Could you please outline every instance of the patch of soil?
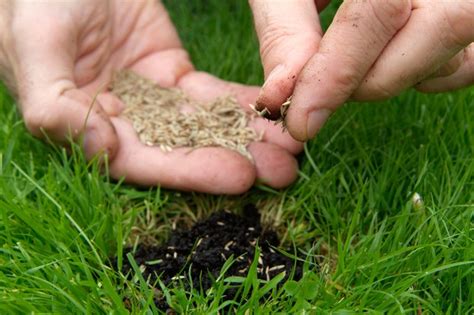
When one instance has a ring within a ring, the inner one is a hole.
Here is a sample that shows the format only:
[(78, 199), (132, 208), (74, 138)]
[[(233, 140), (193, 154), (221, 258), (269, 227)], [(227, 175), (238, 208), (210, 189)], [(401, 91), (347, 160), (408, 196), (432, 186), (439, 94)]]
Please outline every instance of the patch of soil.
[[(212, 278), (217, 279), (225, 262), (232, 254), (235, 260), (225, 276), (246, 276), (254, 258), (257, 243), (260, 249), (260, 255), (258, 259), (257, 272), (260, 279), (268, 280), (285, 271), (285, 280), (294, 270), (293, 279), (298, 280), (302, 275), (302, 266), (300, 262), (296, 264), (294, 259), (286, 257), (274, 248), (279, 246), (279, 240), (277, 234), (271, 230), (264, 230), (260, 223), (260, 215), (254, 205), (249, 205), (244, 208), (243, 217), (226, 211), (216, 212), (208, 218), (197, 223), (189, 230), (177, 231), (171, 235), (167, 243), (161, 246), (139, 246), (133, 255), (137, 265), (141, 267), (145, 280), (150, 276), (151, 284), (155, 282), (158, 276), (165, 285), (178, 280), (186, 283), (189, 267), (191, 271), (192, 282), (194, 287), (202, 287), (204, 291), (212, 286)], [(133, 270), (126, 256), (132, 249), (127, 249), (124, 254), (122, 273), (133, 275)], [(157, 298), (155, 302), (159, 308), (168, 308), (164, 300)], [(236, 291), (227, 293), (228, 298), (232, 298)]]

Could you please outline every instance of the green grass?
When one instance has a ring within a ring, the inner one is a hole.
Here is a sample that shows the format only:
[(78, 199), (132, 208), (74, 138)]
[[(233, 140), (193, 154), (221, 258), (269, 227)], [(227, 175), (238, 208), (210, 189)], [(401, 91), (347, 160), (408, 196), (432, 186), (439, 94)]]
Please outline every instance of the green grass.
[[(246, 197), (265, 203), (268, 217), (276, 218), (287, 242), (300, 246), (299, 258), (307, 261), (304, 279), (277, 286), (278, 278), (268, 283), (257, 281), (251, 270), (247, 278), (218, 278), (211, 292), (200, 292), (198, 283), (193, 291), (186, 291), (181, 287), (160, 289), (177, 311), (191, 313), (215, 313), (227, 306), (244, 313), (337, 313), (401, 313), (466, 314), (474, 312), (474, 232), (474, 89), (467, 89), (456, 93), (440, 95), (423, 95), (410, 91), (390, 101), (378, 104), (350, 104), (337, 113), (314, 141), (308, 143), (301, 158), (301, 176), (296, 184), (278, 194), (255, 187)], [(72, 155), (37, 140), (27, 133), (11, 99), (0, 90), (0, 313), (126, 313), (124, 297), (135, 314), (156, 311), (151, 301), (154, 291), (138, 276), (131, 282), (109, 267), (108, 257), (123, 252), (124, 242), (161, 241), (168, 235), (171, 221), (190, 222), (229, 202), (239, 203), (239, 198), (185, 194), (159, 189), (141, 190), (114, 182), (100, 174), (94, 162), (87, 163), (76, 147)], [(196, 66), (227, 79), (253, 84), (262, 83), (262, 74), (251, 18), (245, 1), (209, 1), (167, 1), (167, 5)], [(240, 287), (240, 293), (234, 301), (225, 301), (225, 290), (231, 286)], [(319, 271), (313, 263), (320, 252), (328, 255)], [(411, 201), (415, 191), (423, 198), (423, 205), (416, 205)], [(333, 7), (324, 16), (325, 25), (329, 21)]]

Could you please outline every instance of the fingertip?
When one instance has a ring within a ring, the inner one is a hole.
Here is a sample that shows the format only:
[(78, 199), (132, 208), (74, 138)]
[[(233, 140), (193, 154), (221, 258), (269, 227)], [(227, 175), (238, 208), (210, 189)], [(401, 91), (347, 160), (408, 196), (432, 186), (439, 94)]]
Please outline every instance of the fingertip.
[(117, 153), (119, 145), (119, 141), (114, 127), (109, 121), (105, 121), (105, 126), (102, 122), (100, 126), (88, 126), (85, 131), (84, 136), (83, 146), (85, 155), (88, 160), (90, 160), (96, 157), (100, 157), (101, 158), (107, 156), (108, 160), (113, 160)]
[(306, 126), (306, 120), (307, 112), (300, 108), (294, 105), (294, 100), (288, 111), (286, 118), (285, 118), (287, 129), (291, 137), (297, 141), (304, 142), (308, 140)]
[[(181, 172), (181, 182), (185, 185), (187, 185), (186, 190), (199, 191), (207, 193), (216, 194), (238, 195), (248, 191), (254, 184), (257, 174), (254, 164), (246, 157), (235, 151), (219, 147), (205, 147), (196, 149), (182, 149), (184, 156), (181, 163), (179, 159), (174, 161), (183, 164), (188, 160), (188, 167), (183, 168)], [(180, 148), (175, 151), (179, 152)]]
[(300, 128), (293, 128), (289, 123), (288, 125), (288, 131), (290, 134), (296, 141), (305, 142), (309, 140), (306, 136), (306, 132), (305, 134)]
[(437, 91), (437, 89), (434, 89), (431, 83), (432, 82), (437, 80), (435, 79), (433, 79), (431, 80), (417, 83), (414, 87), (415, 90), (422, 93), (432, 93)]
[(82, 108), (83, 113), (82, 114), (83, 118), (82, 122), (84, 127), (83, 134), (83, 147), (85, 155), (88, 160), (98, 157), (102, 160), (106, 155), (108, 160), (113, 160), (117, 153), (119, 145), (119, 139), (115, 128), (111, 121), (109, 116), (105, 111), (99, 99), (97, 98), (95, 103), (88, 104)]
[(292, 122), (292, 119), (288, 124), (288, 129), (293, 138), (302, 142), (307, 141), (315, 137), (324, 125), (331, 115), (332, 111), (328, 109), (324, 108), (320, 108), (309, 112), (300, 116), (300, 120), (298, 123)]
[[(244, 193), (250, 189), (254, 185), (257, 174), (254, 166), (247, 158), (240, 155), (239, 153), (233, 152), (235, 154), (235, 158), (227, 160), (230, 162), (226, 166), (231, 170), (227, 173), (222, 175), (226, 178), (222, 178), (223, 184), (213, 189), (212, 193), (218, 194), (222, 193), (226, 194), (235, 195)], [(229, 178), (228, 174), (232, 174), (236, 174)]]
[[(429, 78), (420, 82), (414, 86), (417, 91), (425, 93), (437, 93), (450, 91), (470, 86), (474, 83), (474, 44), (471, 44), (447, 63), (452, 65), (446, 67), (453, 67), (457, 70), (448, 75)], [(462, 55), (462, 61), (458, 60)]]
[(265, 81), (257, 98), (256, 103), (256, 109), (260, 111), (264, 110), (265, 108), (270, 112), (267, 118), (272, 120), (276, 120), (281, 116), (280, 109), (281, 105), (290, 97), (293, 91), (297, 77), (295, 73), (292, 74), (286, 66), (282, 65), (279, 65), (274, 68)]
[(435, 78), (427, 80), (417, 83), (414, 87), (415, 90), (422, 93), (440, 93), (450, 91), (463, 86), (457, 86), (452, 83), (453, 82), (452, 78), (446, 77), (441, 77), (439, 78)]
[(278, 189), (286, 187), (295, 181), (297, 177), (298, 164), (296, 160), (289, 152), (278, 146), (270, 143), (255, 142), (250, 144), (248, 148), (254, 159), (257, 173), (256, 174), (257, 178), (262, 182), (274, 188)]
[(120, 115), (123, 110), (125, 109), (125, 105), (118, 97), (113, 94), (109, 92), (103, 92), (105, 93), (101, 93), (97, 96), (97, 100), (101, 105), (102, 108), (108, 116), (116, 116)]
[[(265, 82), (256, 103), (256, 110), (261, 111), (267, 109), (270, 113), (267, 118), (275, 120), (281, 116), (280, 107), (293, 93), (295, 84), (305, 65), (318, 50), (322, 35), (322, 31), (316, 6), (314, 0), (304, 0), (295, 2), (289, 1), (257, 1), (250, 3), (254, 14), (255, 27), (260, 45), (260, 53), (265, 74)], [(320, 1), (319, 6), (323, 6), (325, 1)]]
[(327, 109), (319, 109), (317, 110), (312, 112), (308, 114), (308, 117), (306, 125), (307, 131), (307, 136), (306, 134), (307, 139), (310, 139), (314, 137), (319, 131), (323, 126), (331, 114), (331, 113), (332, 112)]

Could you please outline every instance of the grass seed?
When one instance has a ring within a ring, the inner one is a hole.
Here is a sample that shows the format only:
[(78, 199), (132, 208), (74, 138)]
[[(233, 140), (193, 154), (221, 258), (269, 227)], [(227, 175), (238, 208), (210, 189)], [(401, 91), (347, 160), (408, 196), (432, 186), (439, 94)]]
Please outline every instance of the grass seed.
[[(234, 98), (229, 96), (217, 99), (209, 103), (202, 103), (192, 100), (177, 88), (161, 88), (154, 82), (131, 71), (124, 70), (115, 73), (111, 86), (111, 91), (127, 106), (121, 115), (130, 120), (142, 143), (149, 146), (157, 146), (164, 152), (171, 152), (174, 148), (185, 147), (191, 148), (212, 147), (224, 147), (238, 152), (252, 160), (251, 156), (247, 149), (248, 144), (261, 139), (261, 135), (247, 125), (255, 115), (244, 111)], [(186, 108), (186, 113), (182, 112)]]

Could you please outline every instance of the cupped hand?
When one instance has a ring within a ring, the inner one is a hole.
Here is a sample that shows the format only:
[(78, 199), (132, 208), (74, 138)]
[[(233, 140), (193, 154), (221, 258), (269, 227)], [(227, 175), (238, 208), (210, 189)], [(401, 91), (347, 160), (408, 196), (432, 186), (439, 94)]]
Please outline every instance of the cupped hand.
[[(276, 62), (285, 65), (274, 69), (285, 69), (284, 74), (275, 79), (272, 72), (267, 79), (257, 102), (274, 112), (278, 112), (278, 106), (293, 94), (292, 103), (286, 116), (287, 128), (294, 138), (303, 141), (310, 139), (318, 132), (331, 113), (349, 99), (368, 101), (386, 99), (396, 95), (405, 89), (414, 86), (421, 91), (437, 92), (455, 89), (474, 83), (474, 1), (382, 0), (343, 2), (324, 36), (320, 39), (320, 27), (315, 24), (316, 12), (313, 0), (304, 0), (288, 3), (282, 20), (275, 20), (266, 16), (282, 3), (256, 0), (253, 6), (256, 26), (262, 48), (262, 56), (265, 67), (275, 62), (272, 58), (266, 59), (266, 55), (282, 55)], [(299, 66), (288, 66), (289, 61)], [(301, 39), (296, 46), (295, 38)], [(307, 43), (303, 42), (305, 35)]]
[(255, 119), (250, 123), (258, 132), (264, 132), (263, 140), (249, 145), (254, 162), (233, 151), (214, 147), (196, 149), (182, 148), (166, 153), (155, 147), (148, 147), (140, 142), (130, 123), (119, 116), (124, 107), (117, 97), (104, 91), (115, 70), (130, 69), (153, 80), (162, 87), (177, 87), (199, 100), (206, 100), (225, 95), (234, 95), (244, 107), (257, 98), (259, 88), (226, 82), (205, 73), (196, 71), (184, 49), (163, 5), (156, 1), (98, 1), (92, 0), (59, 2), (55, 1), (3, 1), (0, 5), (0, 76), (19, 100), (19, 105), (27, 128), (36, 136), (49, 138), (66, 146), (70, 135), (75, 139), (84, 134), (84, 147), (87, 158), (104, 153), (108, 155), (111, 175), (116, 178), (124, 177), (127, 182), (140, 185), (159, 185), (169, 188), (215, 193), (240, 193), (246, 191), (258, 180), (278, 189), (289, 184), (296, 178), (297, 163), (293, 155), (301, 150), (302, 146), (274, 125), (261, 119)]

